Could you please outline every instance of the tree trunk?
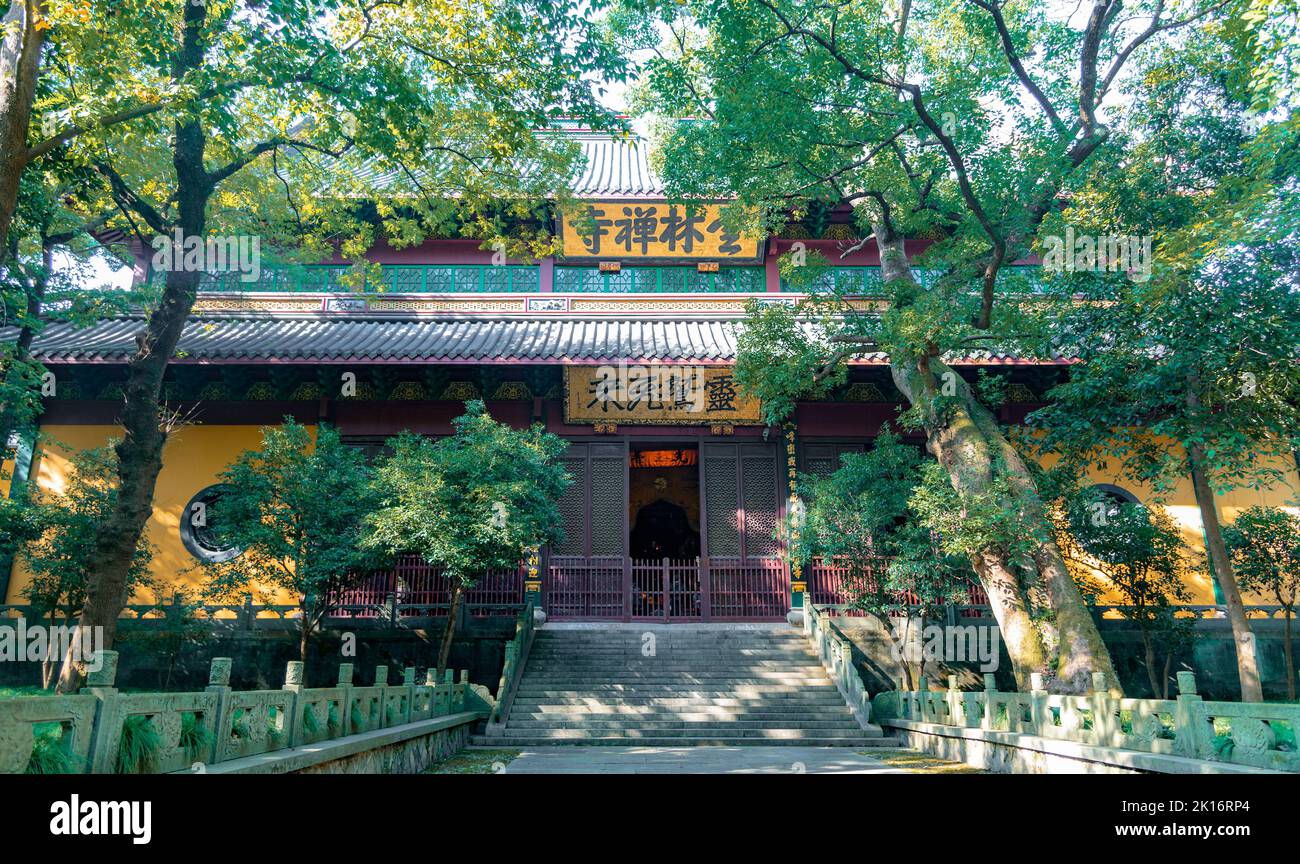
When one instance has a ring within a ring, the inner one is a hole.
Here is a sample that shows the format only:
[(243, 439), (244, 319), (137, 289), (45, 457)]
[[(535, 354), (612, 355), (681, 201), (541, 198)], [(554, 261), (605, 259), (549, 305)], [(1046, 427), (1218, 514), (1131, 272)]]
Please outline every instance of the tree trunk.
[[(1026, 690), (1031, 672), (1049, 673), (1053, 691), (1087, 693), (1092, 672), (1102, 672), (1117, 687), (1118, 681), (1109, 652), (1052, 538), (1046, 513), (1027, 465), (1000, 429), (995, 418), (974, 396), (966, 382), (926, 350), (910, 358), (891, 358), (891, 375), (900, 392), (921, 411), (929, 450), (947, 472), (955, 490), (970, 495), (986, 495), (995, 480), (995, 462), (1000, 462), (1010, 486), (1017, 492), (1017, 499), (1005, 502), (1019, 513), (1026, 535), (1034, 539), (1033, 560), (1019, 563), (1032, 566), (1036, 579), (1026, 585), (1007, 549), (994, 547), (978, 550), (971, 562), (981, 581), (1011, 659), (1018, 686)], [(900, 238), (882, 223), (872, 226), (880, 249), (882, 276), (887, 287), (895, 280), (915, 281)], [(953, 398), (939, 400), (940, 393)]]
[(1205, 455), (1199, 446), (1193, 445), (1188, 449), (1189, 462), (1195, 496), (1205, 532), (1210, 561), (1222, 591), (1234, 637), (1242, 702), (1263, 702), (1263, 696), (1257, 661), (1255, 637), (1250, 626), (1223, 538), (1214, 495), (1205, 472)]
[(1174, 657), (1172, 651), (1166, 655), (1161, 685), (1160, 699), (1168, 699), (1169, 684), (1170, 682), (1172, 665)]
[(888, 615), (884, 615), (872, 613), (877, 622), (881, 624), (885, 637), (890, 643), (898, 659), (903, 685), (909, 691), (915, 690), (915, 684), (906, 653), (906, 638), (899, 640), (895, 639), (891, 620)]
[(48, 31), (38, 25), (44, 16), (46, 4), (41, 0), (11, 0), (3, 20), (4, 40), (0, 47), (0, 261), (6, 255), (8, 248), (8, 234), (14, 215), (22, 173), (27, 163), (27, 141), (43, 45)]
[[(129, 364), (124, 403), (119, 419), (124, 435), (115, 448), (118, 458), (118, 493), (113, 509), (97, 528), (94, 552), (86, 572), (87, 598), (80, 620), (81, 627), (100, 629), (104, 648), (113, 646), (118, 617), (127, 599), (128, 569), (151, 511), (166, 436), (161, 423), (159, 400), (167, 364), (173, 355), (195, 300), (201, 272), (169, 269), (160, 303), (150, 316), (145, 331), (137, 336), (138, 349)], [(206, 140), (201, 123), (185, 118), (174, 126), (173, 163), (176, 174), (177, 226), (185, 238), (203, 236), (207, 204), (214, 187), (204, 163)], [(203, 64), (203, 26), (208, 11), (201, 3), (184, 6), (185, 25), (175, 67), (177, 79)], [(64, 663), (58, 688), (59, 693), (73, 693), (79, 688), (82, 675), (70, 652)]]
[(299, 660), (302, 662), (305, 670), (307, 661), (311, 634), (313, 627), (305, 613), (301, 619), (300, 628), (299, 653)]
[(439, 651), (437, 662), (438, 681), (441, 681), (448, 663), (457, 621), (464, 594), (464, 588), (460, 578), (452, 577), (453, 586), (447, 621)]
[(1139, 627), (1144, 651), (1144, 661), (1146, 666), (1153, 699), (1163, 699), (1159, 677), (1156, 670), (1156, 654), (1151, 637), (1145, 627)]

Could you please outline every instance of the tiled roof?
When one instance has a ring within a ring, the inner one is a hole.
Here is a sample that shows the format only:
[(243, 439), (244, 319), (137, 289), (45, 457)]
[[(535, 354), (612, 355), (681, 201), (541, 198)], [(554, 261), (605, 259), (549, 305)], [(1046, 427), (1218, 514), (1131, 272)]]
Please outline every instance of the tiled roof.
[(648, 142), (635, 136), (619, 137), (593, 133), (572, 135), (581, 146), (585, 167), (574, 179), (573, 194), (587, 198), (613, 197), (663, 198), (665, 193), (662, 181), (653, 171), (648, 160)]
[[(738, 321), (718, 318), (580, 318), (532, 317), (364, 318), (197, 316), (189, 321), (178, 344), (178, 362), (321, 362), (420, 363), (537, 363), (672, 362), (729, 363), (735, 360)], [(124, 363), (136, 348), (135, 336), (145, 328), (141, 316), (105, 319), (86, 328), (54, 322), (39, 334), (32, 345), (34, 357), (45, 363)], [(1070, 362), (1068, 358), (1030, 359), (1003, 352), (974, 351), (945, 360), (956, 364), (1009, 365)], [(882, 365), (889, 361), (882, 351), (859, 354), (851, 362), (856, 365)], [(0, 328), (0, 343), (15, 339), (15, 328)]]
[[(179, 361), (265, 362), (269, 361), (334, 362), (353, 360), (368, 362), (557, 362), (658, 361), (727, 362), (735, 356), (734, 322), (714, 320), (542, 319), (498, 319), (476, 318), (400, 320), (293, 318), (194, 318), (187, 325), (178, 345)], [(44, 362), (124, 362), (136, 348), (135, 337), (145, 326), (142, 318), (108, 319), (82, 329), (61, 322), (47, 327), (33, 342), (33, 354)], [(14, 338), (13, 331), (0, 331), (0, 341)]]

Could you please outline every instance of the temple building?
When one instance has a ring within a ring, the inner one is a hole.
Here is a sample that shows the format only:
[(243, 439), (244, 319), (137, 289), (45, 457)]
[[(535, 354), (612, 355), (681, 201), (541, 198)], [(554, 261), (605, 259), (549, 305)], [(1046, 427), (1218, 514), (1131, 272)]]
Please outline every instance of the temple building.
[[(160, 582), (186, 588), (204, 581), (197, 562), (231, 554), (212, 530), (195, 529), (184, 516), (195, 502), (220, 501), (219, 475), (241, 451), (260, 446), (259, 428), (291, 416), (305, 424), (333, 423), (347, 441), (376, 454), (400, 430), (444, 436), (468, 399), (484, 399), (494, 417), (520, 427), (537, 421), (570, 443), (563, 462), (575, 480), (562, 503), (566, 539), (512, 572), (489, 574), (467, 597), (472, 610), (512, 610), (530, 596), (554, 620), (779, 621), (807, 602), (835, 602), (840, 588), (833, 568), (797, 569), (783, 562), (774, 530), (790, 504), (795, 473), (833, 471), (842, 453), (865, 449), (903, 403), (879, 354), (854, 358), (847, 383), (826, 400), (801, 403), (786, 426), (766, 429), (757, 404), (738, 390), (730, 372), (746, 302), (787, 303), (799, 297), (781, 279), (776, 260), (798, 242), (835, 262), (825, 276), (872, 303), (880, 284), (875, 245), (842, 254), (859, 240), (846, 212), (823, 213), (789, 225), (780, 237), (751, 238), (727, 233), (717, 204), (689, 209), (671, 203), (637, 142), (577, 131), (587, 161), (573, 189), (582, 206), (558, 219), (563, 253), (541, 261), (497, 260), (474, 239), (435, 239), (401, 250), (380, 245), (369, 256), (382, 265), (383, 290), (359, 292), (342, 284), (348, 262), (262, 268), (257, 281), (224, 278), (207, 281), (166, 375), (166, 399), (189, 421), (172, 432), (166, 446), (147, 535), (157, 549), (152, 566)], [(100, 446), (115, 436), (127, 361), (144, 318), (127, 314), (81, 328), (54, 323), (38, 336), (33, 353), (58, 379), (57, 393), (45, 402), (38, 443), (23, 442), (14, 477), (42, 489), (61, 489), (73, 450)], [(1020, 423), (1065, 371), (1067, 359), (1035, 363), (999, 354), (975, 353), (951, 361), (971, 381), (981, 367), (1007, 376), (1009, 401), (1000, 408), (1004, 423)], [(358, 597), (400, 596), (435, 603), (446, 587), (425, 563), (405, 558), (392, 571), (374, 575)], [(1203, 542), (1189, 479), (1168, 502), (1193, 548)], [(1283, 503), (1291, 490), (1239, 491), (1220, 497), (1224, 518), (1255, 503)], [(0, 599), (19, 604), (28, 576), (20, 559), (0, 575)], [(1098, 474), (1116, 495), (1150, 501), (1152, 491)], [(1215, 603), (1215, 588), (1208, 580), (1193, 587), (1196, 603)]]

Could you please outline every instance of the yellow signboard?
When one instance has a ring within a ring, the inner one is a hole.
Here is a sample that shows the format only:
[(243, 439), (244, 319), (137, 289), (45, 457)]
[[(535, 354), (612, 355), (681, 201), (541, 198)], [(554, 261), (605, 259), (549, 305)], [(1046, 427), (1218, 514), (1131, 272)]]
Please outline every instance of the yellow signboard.
[(742, 236), (724, 229), (721, 217), (721, 204), (677, 204), (638, 201), (587, 201), (563, 212), (561, 222), (562, 257), (566, 259), (613, 259), (646, 261), (717, 260), (742, 262), (760, 260), (760, 244), (758, 239)]
[(711, 367), (687, 365), (618, 365), (565, 367), (565, 419), (568, 424), (609, 423), (635, 425), (763, 425), (759, 399), (742, 397), (730, 367)]

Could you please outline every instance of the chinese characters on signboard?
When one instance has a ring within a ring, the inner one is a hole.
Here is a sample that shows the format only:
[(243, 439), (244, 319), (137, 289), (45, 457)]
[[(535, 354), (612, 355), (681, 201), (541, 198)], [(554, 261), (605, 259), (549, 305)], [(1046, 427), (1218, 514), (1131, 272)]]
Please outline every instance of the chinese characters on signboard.
[(582, 202), (573, 213), (567, 210), (562, 214), (563, 258), (674, 259), (726, 259), (735, 260), (758, 259), (759, 241), (735, 233), (724, 227), (719, 205), (688, 205), (632, 201), (628, 202)]
[(618, 364), (595, 367), (569, 367), (565, 369), (566, 403), (566, 422), (575, 424), (598, 423), (698, 425), (721, 423), (736, 425), (762, 425), (759, 400), (742, 396), (729, 367)]

